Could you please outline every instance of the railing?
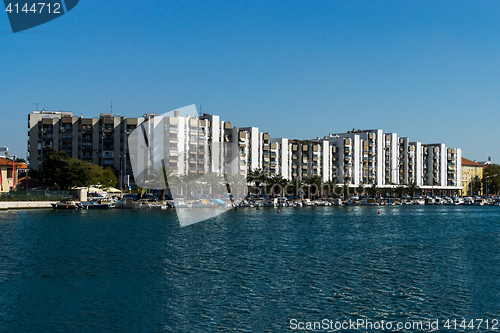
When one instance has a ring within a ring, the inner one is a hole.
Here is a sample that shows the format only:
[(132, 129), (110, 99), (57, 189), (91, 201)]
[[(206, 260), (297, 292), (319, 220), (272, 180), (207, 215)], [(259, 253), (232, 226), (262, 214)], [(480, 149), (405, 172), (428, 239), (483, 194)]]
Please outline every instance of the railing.
[(0, 195), (0, 201), (58, 201), (68, 197), (69, 195), (69, 191), (13, 191)]

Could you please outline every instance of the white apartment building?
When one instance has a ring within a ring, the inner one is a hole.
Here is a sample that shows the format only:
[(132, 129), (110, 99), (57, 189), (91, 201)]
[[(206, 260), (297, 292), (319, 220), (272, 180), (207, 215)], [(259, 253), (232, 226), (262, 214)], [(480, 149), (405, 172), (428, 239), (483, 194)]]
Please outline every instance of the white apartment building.
[(454, 148), (446, 148), (445, 144), (430, 144), (424, 145), (419, 142), (410, 142), (407, 137), (398, 137), (396, 133), (384, 133), (379, 129), (373, 130), (353, 130), (346, 133), (331, 134), (323, 139), (329, 144), (331, 150), (330, 154), (331, 165), (327, 170), (329, 179), (339, 184), (347, 184), (352, 187), (356, 187), (360, 185), (370, 186), (374, 184), (381, 188), (397, 187), (398, 185), (414, 183), (425, 190), (443, 190), (458, 191), (461, 187), (460, 181), (461, 157), (461, 150)]
[(44, 145), (52, 146), (57, 150), (65, 151), (71, 156), (105, 166), (111, 165), (128, 175), (144, 178), (160, 166), (165, 165), (179, 176), (190, 173), (203, 174), (214, 172), (223, 175), (244, 174), (260, 168), (268, 176), (280, 175), (289, 180), (320, 176), (323, 182), (332, 182), (356, 187), (360, 185), (387, 188), (413, 183), (425, 190), (448, 190), (453, 191), (461, 189), (461, 149), (446, 147), (444, 143), (426, 144), (411, 141), (406, 137), (398, 137), (396, 133), (384, 133), (381, 129), (355, 130), (344, 133), (331, 134), (322, 139), (304, 140), (281, 138), (271, 139), (270, 133), (259, 132), (259, 127), (234, 127), (231, 122), (222, 121), (218, 115), (181, 114), (177, 110), (165, 117), (150, 113), (136, 119), (104, 114), (97, 118), (77, 117), (68, 112), (35, 112), (29, 115), (29, 131), (28, 149), (31, 168), (37, 168), (43, 159)]

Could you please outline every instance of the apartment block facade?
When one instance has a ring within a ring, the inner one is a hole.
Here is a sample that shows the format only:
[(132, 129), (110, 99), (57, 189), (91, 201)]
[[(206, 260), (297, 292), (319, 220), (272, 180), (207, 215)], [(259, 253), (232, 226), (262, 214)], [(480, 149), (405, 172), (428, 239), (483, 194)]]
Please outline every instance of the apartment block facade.
[(484, 190), (481, 183), (483, 176), (485, 165), (473, 161), (465, 158), (461, 158), (462, 166), (462, 173), (461, 177), (463, 189), (461, 193), (462, 196), (471, 195), (469, 196), (478, 195), (484, 195)]
[(119, 170), (127, 167), (125, 161), (127, 149), (127, 135), (138, 125), (138, 120), (107, 114), (101, 114), (100, 117), (86, 118), (75, 116), (69, 112), (36, 111), (28, 115), (28, 157), (30, 168), (35, 170), (39, 168), (42, 162), (48, 146), (60, 151), (66, 152), (69, 156), (90, 162), (105, 167), (112, 166)]
[[(259, 168), (268, 176), (281, 176), (286, 179), (304, 179), (318, 175), (323, 182), (332, 182), (353, 187), (374, 185), (383, 189), (413, 183), (425, 190), (445, 190), (452, 194), (462, 188), (461, 149), (446, 147), (444, 143), (426, 144), (410, 141), (408, 137), (400, 137), (395, 133), (384, 133), (382, 129), (357, 130), (325, 136), (310, 140), (303, 140), (271, 137), (270, 133), (260, 132), (258, 127), (237, 127), (215, 115), (180, 115), (178, 111), (168, 116), (159, 116), (155, 114), (146, 114), (142, 117), (132, 118), (102, 114), (98, 117), (86, 118), (75, 116), (68, 112), (34, 112), (29, 115), (29, 136), (28, 145), (30, 168), (37, 169), (43, 159), (45, 145), (67, 153), (71, 156), (104, 166), (112, 166), (132, 178), (140, 169), (142, 178), (163, 164), (179, 176), (189, 173), (205, 174), (211, 172), (227, 175), (238, 174), (244, 175)], [(129, 136), (135, 128), (140, 135), (134, 137)], [(137, 168), (135, 173), (132, 164)]]

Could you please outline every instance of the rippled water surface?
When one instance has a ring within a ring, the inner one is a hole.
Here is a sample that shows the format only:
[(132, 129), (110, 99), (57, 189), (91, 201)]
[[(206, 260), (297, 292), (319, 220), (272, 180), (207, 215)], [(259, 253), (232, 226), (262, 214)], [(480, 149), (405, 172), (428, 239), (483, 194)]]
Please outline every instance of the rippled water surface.
[(361, 319), (400, 321), (458, 318), (500, 319), (500, 207), (393, 206), (389, 207), (350, 207), (347, 213), (345, 208), (329, 207), (283, 208), (279, 214), (276, 209), (240, 209), (230, 211), (213, 219), (181, 229), (174, 211), (139, 210), (79, 211), (33, 210), (0, 212), (0, 332), (290, 332), (290, 319), (306, 321)]

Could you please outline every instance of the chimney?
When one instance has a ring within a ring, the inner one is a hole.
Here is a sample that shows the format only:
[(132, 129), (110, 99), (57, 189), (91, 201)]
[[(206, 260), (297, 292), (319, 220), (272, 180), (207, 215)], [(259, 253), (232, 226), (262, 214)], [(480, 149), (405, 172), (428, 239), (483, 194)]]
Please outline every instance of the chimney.
[(174, 117), (179, 117), (179, 111), (174, 111)]

